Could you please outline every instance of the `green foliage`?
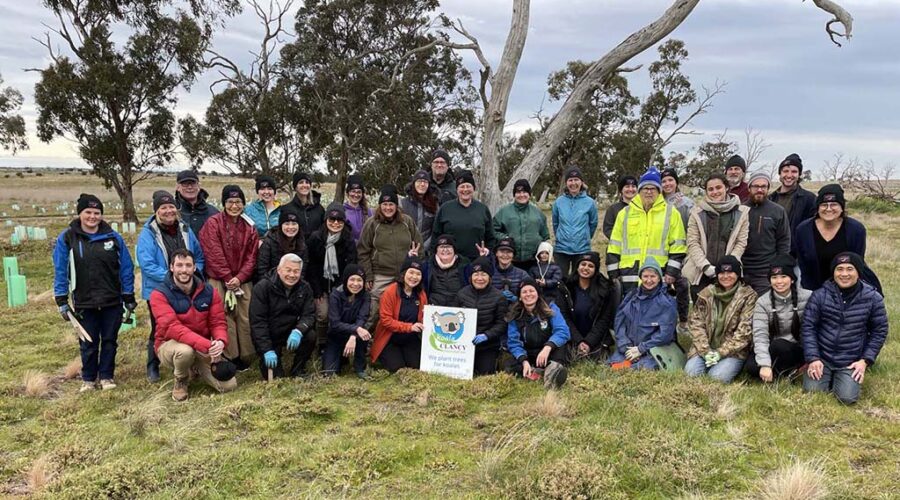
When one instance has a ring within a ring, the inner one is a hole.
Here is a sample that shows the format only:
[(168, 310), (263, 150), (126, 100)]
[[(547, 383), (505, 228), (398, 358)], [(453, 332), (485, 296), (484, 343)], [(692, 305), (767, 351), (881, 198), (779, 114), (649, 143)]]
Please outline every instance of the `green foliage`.
[[(29, 148), (26, 138), (25, 122), (23, 117), (18, 113), (23, 103), (23, 99), (21, 93), (12, 87), (0, 88), (0, 147), (15, 154), (20, 150)], [(0, 86), (2, 86), (3, 80), (0, 76)]]
[(883, 200), (877, 199), (867, 196), (860, 196), (848, 201), (848, 210), (852, 210), (853, 212), (876, 213), (894, 215), (900, 215), (900, 204)]
[[(695, 186), (702, 186), (706, 178), (711, 174), (717, 172), (723, 172), (723, 168), (728, 158), (737, 153), (737, 145), (721, 137), (711, 141), (702, 143), (698, 148), (695, 157), (678, 169), (681, 173), (680, 180), (683, 184)], [(676, 158), (672, 158), (675, 162), (673, 166), (680, 167)]]

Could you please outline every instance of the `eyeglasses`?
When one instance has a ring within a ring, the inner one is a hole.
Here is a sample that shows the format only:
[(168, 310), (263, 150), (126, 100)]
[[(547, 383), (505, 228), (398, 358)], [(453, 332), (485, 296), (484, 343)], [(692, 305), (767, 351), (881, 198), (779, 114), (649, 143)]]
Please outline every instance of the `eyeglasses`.
[(764, 191), (769, 189), (769, 186), (767, 185), (761, 185), (763, 186), (757, 185), (749, 185), (750, 189), (755, 190), (762, 190)]
[(836, 202), (827, 202), (819, 204), (819, 207), (826, 210), (835, 210), (841, 208), (840, 204)]
[(225, 202), (226, 207), (227, 206), (243, 206), (243, 202), (239, 200), (229, 200)]

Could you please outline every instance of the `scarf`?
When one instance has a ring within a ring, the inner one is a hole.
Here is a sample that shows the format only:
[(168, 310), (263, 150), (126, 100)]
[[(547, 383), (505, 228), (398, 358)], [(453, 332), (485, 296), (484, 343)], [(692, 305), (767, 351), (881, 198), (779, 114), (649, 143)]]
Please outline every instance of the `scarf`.
[(341, 237), (342, 232), (334, 233), (329, 233), (326, 242), (325, 259), (323, 269), (323, 276), (325, 279), (333, 282), (338, 279), (340, 272), (336, 252), (335, 245)]
[(449, 263), (443, 263), (439, 257), (435, 255), (435, 261), (439, 268), (443, 270), (445, 270), (449, 269), (454, 266), (459, 256), (455, 255), (454, 255), (452, 259)]
[(737, 284), (728, 291), (723, 290), (717, 285), (712, 289), (713, 307), (713, 332), (709, 343), (711, 349), (717, 349), (722, 343), (724, 339), (725, 317), (725, 312), (733, 297), (741, 285)]
[(740, 205), (740, 199), (735, 195), (729, 193), (724, 201), (713, 201), (706, 197), (701, 200), (699, 204), (702, 210), (709, 212), (726, 213), (735, 209)]

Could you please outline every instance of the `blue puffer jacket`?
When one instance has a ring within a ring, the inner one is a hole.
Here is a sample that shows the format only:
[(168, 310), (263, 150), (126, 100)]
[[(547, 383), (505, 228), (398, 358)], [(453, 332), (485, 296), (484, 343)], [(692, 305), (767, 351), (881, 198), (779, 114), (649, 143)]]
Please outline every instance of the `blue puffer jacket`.
[[(138, 263), (141, 268), (142, 298), (149, 301), (151, 293), (163, 283), (169, 270), (169, 259), (154, 215), (148, 219), (138, 237), (135, 254)], [(185, 243), (185, 247), (194, 254), (196, 271), (202, 274), (205, 262), (204, 255), (198, 240), (193, 232), (184, 221), (179, 221), (178, 235)]]
[(673, 342), (677, 320), (677, 310), (675, 301), (667, 292), (665, 286), (657, 286), (653, 291), (647, 292), (640, 286), (630, 292), (623, 300), (616, 313), (615, 322), (616, 349), (623, 354), (630, 346), (637, 346), (642, 355), (648, 352), (651, 348), (666, 345)]
[(543, 323), (535, 316), (525, 317), (509, 321), (507, 331), (509, 352), (515, 358), (520, 361), (526, 360), (530, 352), (536, 352), (549, 345), (552, 349), (562, 348), (570, 340), (571, 334), (565, 319), (556, 304), (549, 304), (552, 314), (548, 321)]
[(845, 303), (840, 290), (833, 280), (829, 280), (819, 289), (813, 292), (805, 308), (801, 330), (804, 353), (807, 362), (820, 360), (834, 367), (843, 368), (861, 359), (865, 359), (870, 366), (875, 360), (885, 342), (888, 331), (888, 320), (883, 299), (878, 293), (875, 288), (860, 280), (860, 287)]
[(556, 244), (554, 252), (569, 255), (580, 255), (591, 251), (591, 240), (599, 224), (598, 210), (595, 201), (587, 195), (584, 189), (575, 197), (567, 193), (558, 197), (552, 206), (552, 222)]
[(278, 226), (281, 204), (275, 200), (275, 207), (267, 214), (266, 208), (264, 203), (261, 199), (257, 199), (245, 207), (244, 213), (251, 218), (255, 225), (260, 239), (264, 238), (269, 230)]

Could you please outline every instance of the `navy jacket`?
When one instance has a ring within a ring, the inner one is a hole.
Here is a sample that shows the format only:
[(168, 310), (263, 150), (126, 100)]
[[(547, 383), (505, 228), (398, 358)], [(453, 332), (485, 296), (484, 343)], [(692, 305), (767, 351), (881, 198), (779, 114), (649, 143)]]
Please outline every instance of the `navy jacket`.
[[(792, 193), (791, 209), (788, 214), (790, 231), (793, 239), (797, 227), (806, 220), (815, 217), (817, 211), (816, 198), (815, 194), (799, 186)], [(780, 194), (776, 191), (770, 194), (768, 198), (772, 201), (777, 203)]]
[(58, 305), (66, 304), (71, 290), (74, 309), (92, 309), (108, 307), (122, 304), (126, 295), (133, 301), (134, 287), (134, 272), (132, 258), (121, 235), (113, 230), (105, 221), (101, 221), (98, 230), (95, 234), (88, 234), (83, 231), (79, 220), (75, 219), (58, 237), (53, 253), (54, 272), (54, 294)]
[(669, 296), (665, 286), (659, 286), (651, 292), (646, 292), (639, 286), (626, 295), (617, 311), (615, 319), (615, 326), (616, 348), (623, 355), (630, 346), (638, 346), (641, 355), (645, 354), (652, 348), (666, 345), (674, 342), (677, 319), (677, 311), (674, 298)]
[(805, 309), (801, 329), (802, 341), (806, 362), (820, 360), (836, 368), (844, 368), (863, 358), (870, 365), (874, 362), (885, 342), (888, 331), (888, 320), (883, 298), (874, 287), (860, 280), (860, 288), (845, 304), (840, 290), (833, 280), (829, 280), (819, 289), (813, 292)]
[(345, 342), (352, 336), (357, 336), (357, 328), (365, 326), (370, 314), (371, 300), (368, 292), (364, 289), (360, 291), (352, 302), (348, 301), (350, 297), (341, 284), (330, 292), (328, 310), (329, 326), (327, 335)]
[[(801, 287), (810, 290), (817, 290), (832, 277), (828, 276), (819, 276), (819, 265), (816, 252), (815, 237), (815, 218), (803, 221), (796, 229), (791, 240), (791, 255), (796, 259), (801, 272)], [(844, 221), (847, 244), (846, 250), (856, 253), (865, 259), (866, 245), (866, 230), (864, 225), (852, 217), (846, 217)]]

